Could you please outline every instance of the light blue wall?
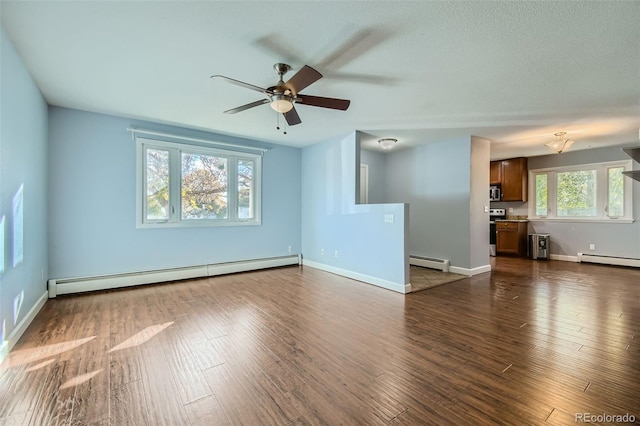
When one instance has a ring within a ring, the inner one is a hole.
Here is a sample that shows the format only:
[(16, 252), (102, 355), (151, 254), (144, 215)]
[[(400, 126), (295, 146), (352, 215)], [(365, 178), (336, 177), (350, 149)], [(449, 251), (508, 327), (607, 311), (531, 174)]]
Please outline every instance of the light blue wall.
[(368, 164), (369, 182), (368, 204), (380, 204), (386, 202), (385, 185), (386, 172), (385, 169), (385, 155), (384, 153), (365, 150), (361, 150), (361, 164)]
[[(625, 224), (559, 222), (530, 222), (529, 227), (530, 232), (550, 234), (550, 253), (554, 255), (576, 256), (579, 252), (595, 254), (636, 258), (640, 258), (640, 222), (637, 218), (640, 214), (640, 182), (633, 180), (633, 208), (635, 223)], [(554, 167), (569, 166), (631, 159), (622, 150), (622, 146), (566, 152), (560, 155), (556, 154), (529, 158), (528, 163), (529, 170)], [(589, 250), (589, 244), (596, 244), (596, 251)], [(638, 142), (630, 142), (627, 146), (637, 146)], [(524, 203), (523, 208), (526, 215), (528, 203)], [(639, 169), (640, 165), (634, 162), (634, 168)]]
[[(468, 269), (483, 265), (472, 264), (471, 251), (472, 242), (470, 209), (471, 201), (471, 136), (423, 145), (409, 150), (398, 151), (386, 155), (386, 188), (387, 202), (398, 203), (409, 203), (411, 222), (409, 228), (409, 254), (450, 260), (452, 266)], [(488, 217), (486, 223), (487, 247), (484, 255), (488, 262)], [(488, 153), (486, 153), (486, 181), (488, 185)]]
[[(0, 260), (0, 328), (0, 343), (9, 338), (15, 327), (46, 293), (47, 261), (47, 197), (46, 188), (47, 166), (47, 105), (25, 66), (4, 31), (0, 29), (0, 222), (4, 217), (4, 227), (0, 229), (3, 256)], [(22, 187), (22, 220), (14, 216), (14, 206), (18, 208), (16, 195), (20, 192)], [(23, 236), (21, 245), (18, 228), (22, 221)], [(22, 251), (21, 256), (13, 251)]]
[(49, 226), (50, 278), (63, 278), (150, 270), (287, 255), (290, 245), (294, 254), (301, 251), (300, 227), (301, 223), (300, 201), (301, 187), (301, 149), (276, 145), (263, 156), (262, 206), (262, 226), (254, 226), (148, 229), (136, 229), (136, 145), (126, 127), (134, 126), (193, 137), (255, 146), (253, 141), (171, 127), (112, 116), (50, 106), (49, 113), (50, 128), (49, 185)]
[[(372, 279), (366, 281), (400, 291), (408, 281), (408, 262), (405, 243), (406, 237), (407, 210), (404, 204), (356, 205), (356, 170), (359, 170), (360, 159), (359, 136), (357, 132), (342, 138), (338, 138), (304, 148), (302, 154), (302, 245), (305, 263), (309, 261), (327, 269), (353, 276), (358, 275)], [(393, 215), (395, 223), (384, 223), (385, 214)]]

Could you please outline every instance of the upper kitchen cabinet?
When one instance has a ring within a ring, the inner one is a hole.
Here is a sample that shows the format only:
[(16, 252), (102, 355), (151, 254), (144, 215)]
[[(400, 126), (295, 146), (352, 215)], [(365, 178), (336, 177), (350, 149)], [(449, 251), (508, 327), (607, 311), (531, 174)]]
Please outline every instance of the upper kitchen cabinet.
[(490, 185), (501, 185), (502, 181), (502, 174), (501, 161), (493, 161), (491, 162), (490, 163)]
[(518, 158), (503, 160), (501, 162), (501, 180), (502, 178), (501, 189), (502, 201), (527, 201), (528, 183), (528, 173), (527, 158), (522, 157)]
[(521, 157), (519, 158), (507, 159), (499, 161), (494, 161), (490, 163), (490, 185), (501, 185), (501, 200), (506, 202), (517, 201), (523, 202), (527, 201), (528, 185), (528, 173), (527, 158)]

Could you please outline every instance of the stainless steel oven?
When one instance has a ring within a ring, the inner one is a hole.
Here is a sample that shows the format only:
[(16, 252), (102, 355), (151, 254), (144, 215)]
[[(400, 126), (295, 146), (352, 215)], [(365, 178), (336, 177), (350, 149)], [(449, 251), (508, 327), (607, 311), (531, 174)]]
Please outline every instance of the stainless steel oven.
[(490, 256), (496, 256), (496, 219), (506, 219), (506, 209), (497, 208), (493, 208), (489, 210), (489, 214), (490, 222), (489, 220), (490, 230)]

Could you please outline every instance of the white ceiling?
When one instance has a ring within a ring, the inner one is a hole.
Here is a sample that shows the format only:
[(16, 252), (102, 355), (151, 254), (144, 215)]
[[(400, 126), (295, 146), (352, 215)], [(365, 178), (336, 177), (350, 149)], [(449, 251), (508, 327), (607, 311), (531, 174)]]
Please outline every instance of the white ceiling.
[[(576, 141), (571, 150), (638, 143), (640, 121), (640, 1), (613, 2), (392, 2), (172, 1), (0, 1), (1, 22), (49, 104), (203, 129), (292, 146), (304, 146), (355, 130), (366, 132), (365, 145), (374, 147), (379, 137), (397, 137), (399, 148), (470, 134), (492, 140), (492, 159), (550, 153), (544, 145), (560, 130)], [(266, 104), (234, 115), (222, 114), (225, 110), (260, 99), (260, 94), (209, 76), (218, 73), (262, 87), (274, 85), (278, 79), (271, 66), (282, 61), (294, 66), (288, 77), (306, 63), (326, 76), (301, 92), (308, 94), (351, 99), (352, 103), (346, 112), (297, 105), (302, 124), (289, 128), (287, 136), (276, 130), (276, 114)]]

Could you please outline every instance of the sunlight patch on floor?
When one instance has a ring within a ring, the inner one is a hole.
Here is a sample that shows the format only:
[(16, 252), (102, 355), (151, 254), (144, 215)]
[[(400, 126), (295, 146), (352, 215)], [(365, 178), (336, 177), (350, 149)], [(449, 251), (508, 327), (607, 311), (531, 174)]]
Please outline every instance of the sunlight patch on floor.
[(96, 338), (95, 336), (59, 343), (48, 345), (11, 352), (7, 360), (7, 366), (11, 368), (23, 365), (50, 357), (78, 347)]
[(148, 341), (164, 330), (166, 328), (172, 325), (175, 322), (171, 321), (166, 323), (150, 326), (137, 333), (114, 347), (108, 351), (110, 353), (115, 351), (124, 349), (140, 345)]
[(61, 385), (60, 390), (72, 387), (77, 386), (89, 380), (104, 370), (100, 369), (94, 371), (77, 376), (67, 381)]
[(45, 367), (50, 364), (54, 362), (55, 360), (54, 358), (50, 358), (50, 359), (44, 361), (38, 364), (32, 366), (25, 370), (27, 372), (31, 372)]

